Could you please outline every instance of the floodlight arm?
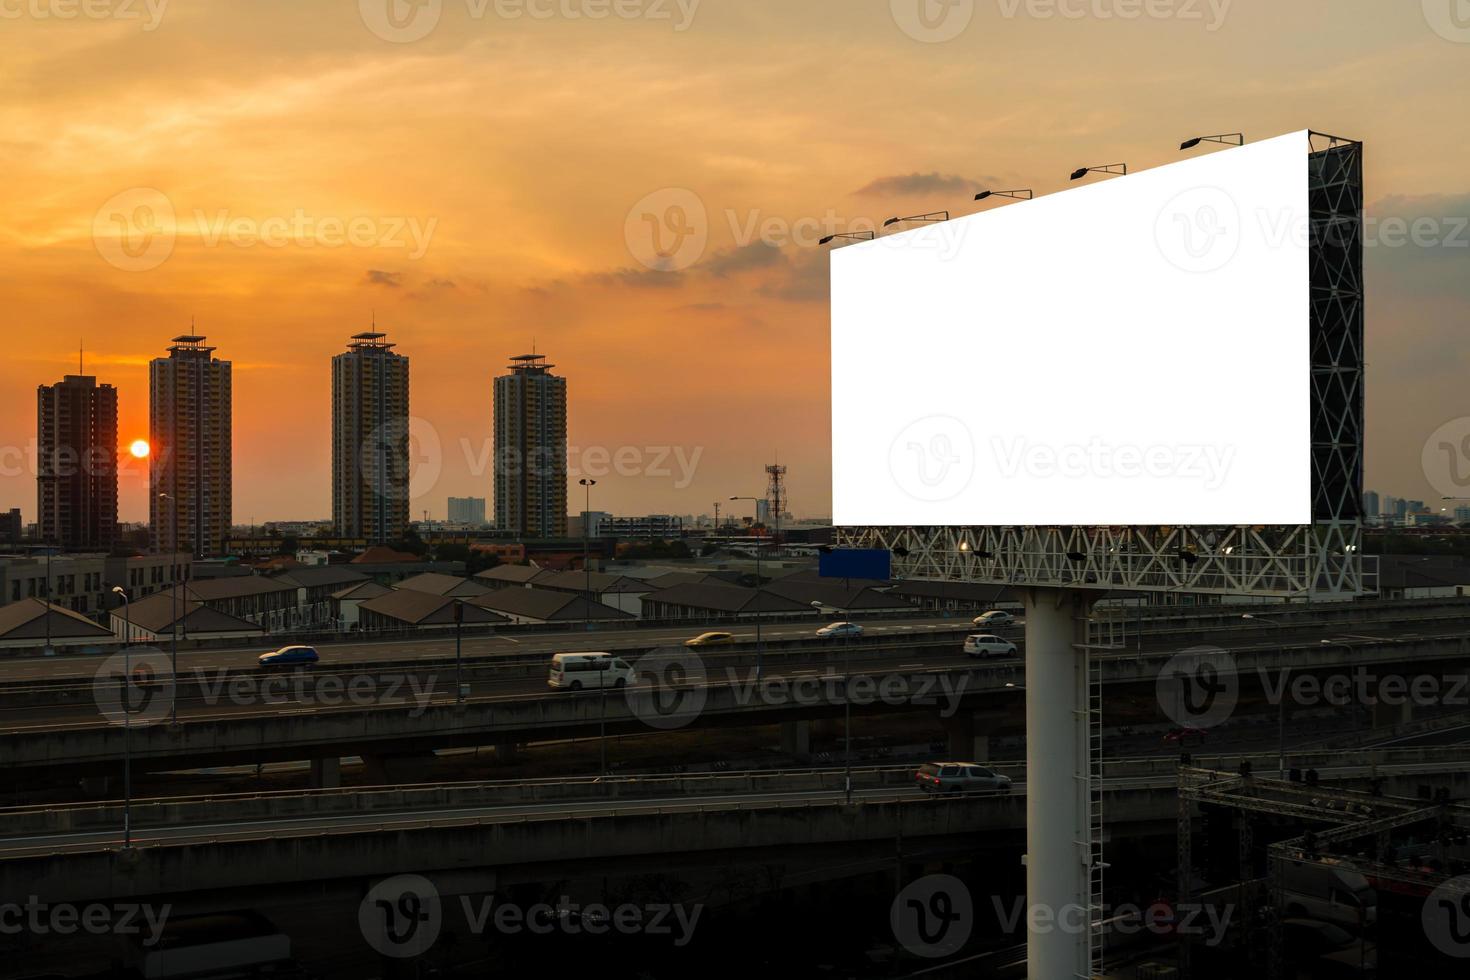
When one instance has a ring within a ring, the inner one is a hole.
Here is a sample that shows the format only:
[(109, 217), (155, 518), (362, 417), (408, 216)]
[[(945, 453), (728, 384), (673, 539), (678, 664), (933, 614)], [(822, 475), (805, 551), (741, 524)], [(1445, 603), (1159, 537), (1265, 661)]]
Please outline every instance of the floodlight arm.
[(1196, 137), (1187, 140), (1180, 144), (1180, 150), (1191, 149), (1206, 141), (1238, 146), (1243, 146), (1243, 133), (1230, 133)]
[(975, 194), (974, 201), (980, 201), (992, 196), (999, 196), (1011, 198), (1019, 200), (1029, 200), (1034, 197), (1032, 189), (1015, 189), (1011, 190), (985, 190)]
[(1128, 172), (1126, 163), (1116, 163), (1112, 164), (1079, 168), (1071, 173), (1070, 179), (1075, 180), (1080, 179), (1090, 173), (1097, 173), (1111, 175), (1126, 175)]
[(875, 232), (871, 231), (836, 233), (820, 238), (818, 244), (825, 245), (831, 242), (835, 239), (868, 240), (872, 240), (875, 236)]
[(886, 227), (900, 222), (917, 221), (935, 222), (944, 221), (948, 221), (950, 217), (949, 212), (946, 210), (911, 216), (892, 217), (884, 221), (884, 227)]

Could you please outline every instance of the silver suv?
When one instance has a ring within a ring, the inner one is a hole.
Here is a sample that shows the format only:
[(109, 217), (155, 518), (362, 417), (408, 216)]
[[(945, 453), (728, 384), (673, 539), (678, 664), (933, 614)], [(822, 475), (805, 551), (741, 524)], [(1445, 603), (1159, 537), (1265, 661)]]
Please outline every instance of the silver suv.
[(1011, 778), (972, 762), (941, 762), (923, 764), (915, 775), (916, 783), (921, 790), (929, 793), (956, 794), (964, 792), (992, 792), (1007, 793), (1011, 790), (1012, 782)]

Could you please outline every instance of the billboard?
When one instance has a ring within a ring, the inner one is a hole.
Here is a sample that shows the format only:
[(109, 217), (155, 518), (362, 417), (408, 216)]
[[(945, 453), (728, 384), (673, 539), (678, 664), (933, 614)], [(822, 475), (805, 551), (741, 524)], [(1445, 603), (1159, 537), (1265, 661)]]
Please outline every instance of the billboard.
[(833, 512), (838, 525), (1163, 525), (1305, 524), (1312, 522), (1308, 133), (1304, 131), (1119, 177), (1092, 176), (1094, 183), (837, 249), (831, 256)]

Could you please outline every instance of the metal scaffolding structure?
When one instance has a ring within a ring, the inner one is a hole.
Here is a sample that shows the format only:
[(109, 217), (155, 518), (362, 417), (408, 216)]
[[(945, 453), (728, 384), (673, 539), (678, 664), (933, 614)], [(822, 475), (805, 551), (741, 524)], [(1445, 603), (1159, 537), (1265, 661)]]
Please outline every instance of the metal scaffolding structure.
[[(1398, 883), (1427, 891), (1443, 888), (1470, 896), (1468, 879), (1437, 870), (1402, 865), (1391, 860), (1393, 831), (1432, 825), (1441, 840), (1448, 831), (1470, 835), (1470, 805), (1443, 797), (1431, 800), (1390, 797), (1372, 792), (1256, 777), (1247, 772), (1222, 772), (1181, 766), (1179, 773), (1179, 811), (1177, 835), (1178, 905), (1192, 901), (1193, 805), (1203, 803), (1236, 811), (1242, 883), (1254, 877), (1254, 838), (1252, 817), (1277, 817), (1303, 823), (1333, 825), (1271, 844), (1267, 849), (1270, 889), (1274, 900), (1267, 910), (1270, 940), (1264, 964), (1268, 978), (1280, 978), (1283, 968), (1279, 909), (1284, 908), (1284, 872), (1288, 865), (1310, 863), (1359, 874), (1371, 881)], [(1186, 936), (1179, 937), (1180, 977), (1189, 977), (1191, 945)], [(1353, 853), (1348, 849), (1371, 837), (1371, 858)]]

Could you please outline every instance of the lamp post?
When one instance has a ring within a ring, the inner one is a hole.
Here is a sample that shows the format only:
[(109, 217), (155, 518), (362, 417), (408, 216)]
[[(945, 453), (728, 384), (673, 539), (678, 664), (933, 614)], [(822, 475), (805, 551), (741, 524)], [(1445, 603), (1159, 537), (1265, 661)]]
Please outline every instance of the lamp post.
[(159, 492), (159, 499), (168, 499), (171, 512), (172, 533), (170, 555), (172, 570), (172, 588), (171, 609), (172, 613), (171, 632), (171, 668), (175, 693), (172, 699), (170, 718), (170, 727), (177, 726), (177, 704), (178, 700), (177, 689), (178, 666), (177, 661), (178, 650), (179, 612), (178, 603), (180, 584), (177, 545), (177, 500), (168, 492)]
[(125, 630), (123, 638), (124, 670), (121, 705), (124, 717), (124, 849), (131, 849), (131, 821), (130, 817), (131, 797), (130, 760), (131, 671), (130, 662), (130, 600), (126, 590), (119, 586), (114, 586), (111, 591), (121, 597), (124, 605)]
[(464, 704), (464, 687), (462, 679), (462, 664), (461, 641), (464, 604), (462, 599), (456, 598), (453, 604), (453, 617), (455, 628), (456, 699), (457, 704)]
[[(1278, 778), (1284, 780), (1286, 773), (1284, 750), (1284, 717), (1285, 693), (1287, 689), (1286, 682), (1289, 677), (1290, 668), (1285, 668), (1287, 672), (1287, 678), (1283, 678), (1283, 682), (1280, 687), (1280, 696), (1278, 700)], [(1267, 627), (1282, 628), (1285, 624), (1279, 622), (1276, 617), (1257, 613), (1242, 613), (1242, 620), (1266, 622)]]
[[(844, 797), (847, 804), (852, 803), (852, 784), (851, 780), (852, 766), (851, 739), (851, 708), (849, 682), (850, 674), (850, 650), (848, 634), (844, 634), (842, 640), (843, 662), (842, 670), (843, 676), (844, 730)], [(813, 600), (810, 604), (820, 612), (823, 604), (818, 600)], [(848, 611), (839, 609), (843, 622), (849, 621), (847, 617)]]
[(43, 616), (46, 630), (44, 656), (53, 656), (55, 652), (52, 646), (51, 631), (51, 585), (52, 581), (51, 560), (54, 549), (48, 544), (46, 554), (46, 578), (43, 601), (46, 607)]
[[(762, 678), (763, 648), (761, 610), (759, 610), (762, 580), (761, 565), (761, 551), (758, 539), (754, 546), (756, 561), (756, 593), (755, 598), (756, 638), (757, 642), (755, 678), (758, 682)], [(729, 501), (747, 500), (758, 505), (761, 498), (750, 496), (730, 496)]]
[(590, 581), (590, 524), (591, 520), (590, 501), (590, 493), (591, 487), (596, 485), (597, 481), (592, 479), (582, 478), (578, 483), (584, 487), (585, 497), (583, 521), (583, 563), (584, 567), (586, 599), (588, 603), (587, 613), (588, 617), (586, 627), (591, 628), (591, 615), (592, 591)]

